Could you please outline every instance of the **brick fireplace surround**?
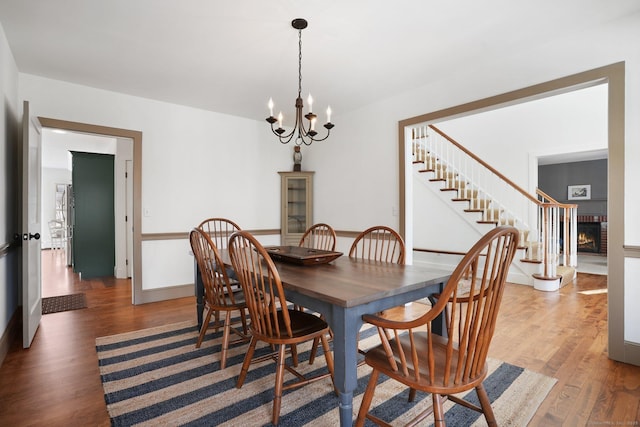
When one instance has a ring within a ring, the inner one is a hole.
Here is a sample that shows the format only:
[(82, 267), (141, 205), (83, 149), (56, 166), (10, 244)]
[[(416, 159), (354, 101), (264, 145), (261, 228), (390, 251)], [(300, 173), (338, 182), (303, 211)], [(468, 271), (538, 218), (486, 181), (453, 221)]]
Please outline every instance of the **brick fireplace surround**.
[(607, 253), (607, 226), (608, 224), (606, 215), (577, 215), (578, 228), (581, 223), (600, 223), (600, 245), (598, 253), (606, 255)]

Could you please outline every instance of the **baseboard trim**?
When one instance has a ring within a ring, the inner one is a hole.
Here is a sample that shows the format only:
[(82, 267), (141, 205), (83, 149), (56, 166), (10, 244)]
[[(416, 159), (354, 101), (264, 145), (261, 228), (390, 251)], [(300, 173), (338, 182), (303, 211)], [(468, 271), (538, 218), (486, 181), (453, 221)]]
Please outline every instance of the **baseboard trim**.
[(0, 339), (0, 368), (4, 361), (4, 360), (10, 349), (14, 339), (21, 334), (21, 327), (22, 311), (21, 306), (16, 309), (5, 330)]
[(624, 362), (630, 364), (637, 366), (640, 366), (640, 344), (627, 341), (626, 340), (624, 344), (625, 354), (625, 358)]

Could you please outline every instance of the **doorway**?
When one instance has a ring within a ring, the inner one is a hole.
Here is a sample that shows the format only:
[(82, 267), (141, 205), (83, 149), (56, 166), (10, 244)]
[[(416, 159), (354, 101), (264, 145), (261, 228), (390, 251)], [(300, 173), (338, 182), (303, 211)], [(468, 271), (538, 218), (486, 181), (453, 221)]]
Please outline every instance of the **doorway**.
[(625, 137), (625, 62), (619, 62), (513, 91), (399, 121), (398, 125), (399, 173), (400, 232), (407, 236), (407, 224), (411, 228), (411, 206), (407, 209), (406, 200), (410, 195), (407, 191), (407, 170), (410, 163), (410, 154), (406, 145), (405, 130), (410, 126), (422, 123), (433, 123), (451, 117), (467, 115), (521, 102), (528, 99), (542, 98), (600, 84), (607, 83), (607, 145), (609, 152), (608, 185), (608, 296), (608, 349), (610, 358), (619, 361), (638, 364), (637, 353), (632, 344), (625, 341), (625, 288), (624, 215), (624, 183), (625, 161), (624, 157)]
[[(127, 185), (122, 179), (122, 192), (116, 190), (116, 199), (121, 198), (121, 200), (116, 202), (116, 219), (121, 218), (126, 221), (126, 225), (117, 226), (120, 221), (116, 220), (116, 235), (124, 235), (129, 236), (122, 239), (123, 250), (118, 252), (126, 254), (129, 246), (128, 264), (125, 259), (129, 271), (127, 275), (131, 277), (132, 289), (132, 303), (139, 304), (146, 302), (145, 294), (142, 289), (141, 272), (141, 210), (140, 206), (141, 192), (141, 177), (142, 133), (138, 131), (107, 127), (48, 118), (40, 117), (38, 119), (44, 130), (69, 132), (86, 136), (96, 136), (116, 139), (116, 145), (128, 145), (129, 155), (116, 161), (115, 174), (127, 178), (129, 183), (129, 197), (125, 197)], [(87, 151), (87, 146), (82, 146), (79, 151)], [(120, 147), (116, 150), (120, 153)], [(120, 257), (117, 253), (116, 258)]]
[[(499, 165), (498, 171), (522, 187), (534, 197), (537, 187), (560, 203), (578, 204), (578, 216), (590, 216), (607, 219), (607, 167), (608, 150), (607, 125), (608, 85), (604, 82), (586, 87), (575, 87), (564, 92), (541, 98), (519, 100), (517, 104), (498, 105), (487, 111), (472, 112), (461, 117), (445, 118), (432, 122), (435, 126), (493, 166)], [(589, 200), (574, 201), (569, 199), (567, 192), (568, 186), (589, 183), (592, 195)], [(535, 217), (524, 217), (522, 221), (535, 228)], [(463, 244), (455, 249), (461, 251), (466, 250)], [(582, 272), (579, 262), (577, 271)], [(421, 190), (415, 187), (413, 192)], [(430, 241), (439, 239), (425, 239)]]
[[(114, 242), (117, 248), (117, 256), (112, 267), (103, 275), (126, 278), (131, 276), (127, 261), (131, 257), (132, 233), (127, 231), (124, 209), (131, 204), (131, 189), (127, 182), (126, 174), (116, 172), (124, 169), (126, 163), (130, 164), (132, 156), (132, 143), (130, 139), (120, 139), (109, 136), (97, 135), (44, 128), (42, 132), (42, 148), (41, 171), (42, 182), (41, 195), (41, 224), (46, 225), (54, 214), (56, 218), (62, 215), (62, 221), (65, 225), (64, 239), (68, 241), (60, 249), (51, 244), (47, 231), (43, 228), (43, 248), (51, 247), (56, 256), (53, 265), (65, 269), (72, 264), (72, 249), (75, 242), (71, 210), (73, 189), (71, 186), (73, 170), (72, 163), (72, 152), (88, 153), (93, 156), (111, 156), (115, 161), (116, 167), (111, 167), (109, 182), (114, 189), (115, 194), (110, 197), (113, 206), (109, 209), (112, 220), (118, 224), (118, 230), (111, 230), (109, 240)], [(54, 205), (52, 191), (56, 191), (56, 197), (59, 186), (66, 188), (62, 214), (59, 209), (57, 198)], [(43, 291), (47, 280), (43, 275)]]

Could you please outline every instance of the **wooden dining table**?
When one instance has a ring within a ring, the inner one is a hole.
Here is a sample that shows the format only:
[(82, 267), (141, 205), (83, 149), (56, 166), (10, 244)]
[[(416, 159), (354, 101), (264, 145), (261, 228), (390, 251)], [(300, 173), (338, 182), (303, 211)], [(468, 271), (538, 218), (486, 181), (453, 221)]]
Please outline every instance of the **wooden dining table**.
[[(441, 292), (452, 271), (439, 269), (424, 265), (402, 265), (354, 259), (347, 256), (343, 256), (327, 264), (311, 265), (298, 265), (285, 262), (276, 262), (277, 267), (288, 301), (321, 313), (333, 331), (334, 373), (335, 386), (339, 394), (339, 413), (341, 426), (351, 426), (353, 422), (353, 393), (357, 386), (357, 357), (358, 333), (363, 323), (362, 315), (375, 313)], [(203, 295), (203, 287), (196, 267), (196, 287), (198, 322), (202, 323)], [(231, 264), (226, 250), (220, 252), (225, 264)], [(434, 331), (442, 330), (442, 323), (432, 324)]]

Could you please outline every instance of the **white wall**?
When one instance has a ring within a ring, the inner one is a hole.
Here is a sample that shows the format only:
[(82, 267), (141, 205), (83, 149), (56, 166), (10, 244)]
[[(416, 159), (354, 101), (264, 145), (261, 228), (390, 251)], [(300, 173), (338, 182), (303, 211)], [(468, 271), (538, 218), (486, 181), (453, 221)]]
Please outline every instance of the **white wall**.
[[(16, 163), (18, 130), (18, 70), (3, 29), (0, 24), (0, 163), (1, 167), (0, 180), (0, 247), (11, 243), (13, 234), (20, 231), (19, 226), (18, 209), (16, 205), (18, 201), (17, 192), (19, 187), (16, 178), (18, 167)], [(12, 251), (6, 256), (0, 256), (0, 334), (4, 332), (18, 305), (20, 294), (18, 290), (19, 270), (17, 251)]]
[[(292, 148), (275, 142), (266, 123), (86, 87), (20, 73), (20, 97), (30, 101), (32, 115), (126, 129), (142, 131), (142, 206), (143, 210), (142, 233), (186, 232), (205, 218), (213, 216), (229, 217), (246, 229), (280, 229), (279, 194), (280, 183), (278, 171), (292, 169)], [(188, 256), (188, 243), (186, 239), (178, 242), (146, 241), (142, 248), (142, 264), (143, 289), (193, 283), (192, 261)], [(150, 259), (165, 261), (144, 262)]]

